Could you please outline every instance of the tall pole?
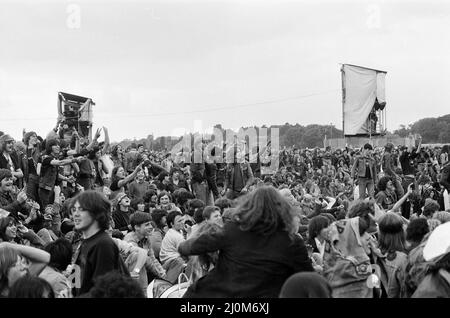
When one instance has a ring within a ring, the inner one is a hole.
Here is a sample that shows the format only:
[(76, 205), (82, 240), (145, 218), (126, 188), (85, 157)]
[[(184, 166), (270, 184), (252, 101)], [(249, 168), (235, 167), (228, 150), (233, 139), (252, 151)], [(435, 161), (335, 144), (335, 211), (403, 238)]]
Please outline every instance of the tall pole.
[(342, 91), (342, 126), (343, 132), (344, 144), (346, 144), (345, 137), (345, 121), (344, 117), (345, 113), (344, 111), (345, 97), (345, 78), (344, 69), (344, 65), (342, 65), (341, 69), (341, 73)]

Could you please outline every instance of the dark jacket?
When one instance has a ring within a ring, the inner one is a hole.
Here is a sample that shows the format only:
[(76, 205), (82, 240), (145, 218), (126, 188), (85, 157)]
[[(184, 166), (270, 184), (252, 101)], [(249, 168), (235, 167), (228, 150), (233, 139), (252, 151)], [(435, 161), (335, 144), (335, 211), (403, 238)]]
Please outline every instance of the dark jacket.
[[(16, 172), (18, 169), (22, 169), (22, 163), (17, 154), (14, 150), (10, 155), (12, 161), (14, 166)], [(0, 168), (10, 170), (9, 163), (8, 165), (8, 160), (4, 157), (2, 152), (0, 152)], [(22, 186), (22, 179), (18, 179), (13, 183), (17, 186), (21, 188)]]
[(76, 292), (76, 296), (87, 292), (94, 286), (95, 279), (111, 271), (116, 271), (123, 272), (124, 268), (119, 252), (119, 250), (117, 246), (105, 231), (100, 231), (82, 242), (80, 249), (76, 251), (74, 256), (75, 262), (81, 269), (81, 287)]
[(225, 182), (226, 188), (230, 188), (233, 186), (234, 180), (234, 169), (239, 168), (241, 169), (243, 180), (244, 186), (250, 186), (254, 179), (252, 170), (249, 163), (247, 162), (242, 162), (244, 163), (234, 164), (228, 164), (227, 167), (226, 174), (226, 178)]
[(213, 234), (204, 234), (196, 238), (190, 239), (180, 244), (178, 250), (181, 255), (198, 255), (210, 252), (220, 251), (218, 261), (214, 269), (191, 286), (184, 296), (188, 298), (195, 297), (256, 297), (278, 297), (283, 284), (292, 274), (303, 271), (314, 271), (308, 255), (306, 247), (301, 237), (297, 236), (291, 241), (286, 231), (278, 231), (269, 236), (262, 236), (249, 231), (242, 231), (235, 222), (226, 222), (223, 231)]
[(203, 163), (194, 163), (190, 165), (190, 166), (191, 177), (192, 183), (201, 183), (205, 181), (206, 181), (205, 166), (205, 164)]
[(119, 209), (115, 209), (112, 214), (112, 216), (114, 223), (114, 228), (119, 230), (122, 231), (127, 231), (129, 230), (128, 226), (130, 223), (130, 219), (131, 211), (127, 213), (125, 212), (120, 211)]
[(45, 189), (46, 190), (53, 191), (53, 190), (58, 178), (58, 166), (51, 165), (50, 162), (54, 158), (51, 156), (43, 156), (42, 160), (43, 162), (41, 169), (40, 177), (39, 182), (39, 188)]
[[(20, 163), (16, 152), (14, 150), (10, 155), (12, 161), (16, 170), (21, 168), (21, 164)], [(6, 158), (2, 155), (4, 154), (0, 152), (0, 168), (10, 170), (10, 167), (8, 166), (8, 162)]]
[(371, 174), (372, 179), (373, 179), (375, 183), (377, 179), (377, 174), (376, 163), (375, 159), (373, 157), (369, 157), (359, 156), (355, 161), (352, 167), (351, 173), (351, 177), (354, 178), (355, 176), (355, 172), (357, 172), (357, 176), (360, 178), (364, 178), (366, 175), (366, 162), (368, 162), (369, 167)]
[(450, 194), (450, 162), (448, 162), (444, 167), (442, 171), (440, 182), (442, 186), (444, 186)]
[(0, 192), (0, 208), (9, 212), (10, 212), (10, 216), (14, 217), (17, 221), (18, 217), (18, 212), (20, 212), (24, 214), (28, 214), (28, 212), (26, 208), (24, 203), (22, 204), (17, 201), (17, 196), (12, 194), (9, 192)]
[(219, 196), (219, 192), (217, 186), (216, 179), (217, 181), (217, 165), (214, 163), (205, 163), (205, 174), (209, 189), (211, 190), (215, 198)]
[(396, 175), (394, 171), (395, 167), (393, 154), (389, 153), (390, 152), (385, 152), (382, 158), (382, 168), (384, 172), (387, 176), (395, 177)]
[[(23, 159), (23, 165), (22, 163), (23, 168), (24, 180), (28, 182), (29, 180), (30, 169), (29, 166), (29, 159), (30, 159), (26, 153)], [(34, 148), (31, 153), (31, 156), (34, 162), (34, 170), (36, 173), (37, 166), (36, 168), (40, 155), (40, 153), (38, 148)]]

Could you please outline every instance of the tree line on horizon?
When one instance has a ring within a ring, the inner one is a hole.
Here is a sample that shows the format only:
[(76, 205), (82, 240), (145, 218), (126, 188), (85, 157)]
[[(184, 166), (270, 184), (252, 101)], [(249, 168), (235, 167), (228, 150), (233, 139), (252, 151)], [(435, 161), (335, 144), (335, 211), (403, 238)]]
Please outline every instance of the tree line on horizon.
[[(308, 148), (319, 147), (323, 147), (325, 136), (327, 139), (336, 138), (343, 138), (343, 131), (331, 125), (324, 125), (312, 124), (305, 126), (298, 124), (292, 124), (286, 123), (282, 125), (261, 126), (261, 128), (278, 128), (280, 139), (279, 143), (281, 148), (286, 147)], [(388, 131), (387, 135), (396, 135), (400, 137), (407, 137), (410, 135), (421, 134), (423, 143), (450, 143), (450, 114), (435, 118), (423, 118), (407, 126), (402, 125), (392, 133)], [(153, 135), (149, 135), (145, 138), (137, 139), (126, 139), (119, 142), (119, 144), (126, 148), (133, 143), (138, 144), (143, 144), (146, 148), (158, 151), (167, 150), (171, 148), (183, 138), (181, 137), (162, 136), (155, 139)], [(225, 132), (230, 130), (223, 128), (219, 123), (213, 127), (220, 129)], [(244, 129), (253, 127), (259, 129), (256, 125), (249, 127), (243, 127)]]

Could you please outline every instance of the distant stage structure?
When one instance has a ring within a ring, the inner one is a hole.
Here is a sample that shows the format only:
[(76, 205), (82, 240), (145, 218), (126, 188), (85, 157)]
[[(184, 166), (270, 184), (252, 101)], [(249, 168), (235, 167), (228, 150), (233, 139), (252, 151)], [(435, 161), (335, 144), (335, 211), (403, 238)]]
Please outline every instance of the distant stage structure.
[(380, 70), (351, 64), (342, 64), (341, 70), (342, 88), (342, 114), (344, 138), (328, 139), (324, 141), (324, 146), (330, 146), (333, 148), (341, 148), (350, 145), (356, 147), (360, 147), (366, 143), (370, 143), (374, 146), (383, 146), (388, 142), (392, 142), (397, 145), (408, 145), (411, 143), (415, 143), (415, 139), (387, 135), (386, 118), (386, 104), (385, 83), (387, 71)]

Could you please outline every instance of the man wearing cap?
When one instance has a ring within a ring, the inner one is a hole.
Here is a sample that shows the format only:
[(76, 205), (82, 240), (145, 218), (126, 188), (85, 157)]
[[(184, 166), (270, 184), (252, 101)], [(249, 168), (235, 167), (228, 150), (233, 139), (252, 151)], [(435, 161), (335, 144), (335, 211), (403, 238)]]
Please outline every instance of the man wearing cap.
[(374, 198), (374, 186), (377, 179), (376, 160), (373, 158), (372, 153), (373, 148), (370, 144), (366, 143), (363, 148), (362, 155), (357, 157), (352, 167), (351, 174), (351, 178), (354, 179), (355, 177), (355, 173), (357, 173), (359, 189), (359, 198), (363, 199), (367, 197), (366, 192), (366, 188), (369, 197)]
[(14, 183), (17, 187), (19, 184), (19, 179), (23, 179), (23, 171), (21, 170), (18, 157), (13, 148), (14, 140), (10, 135), (6, 134), (0, 137), (0, 149), (1, 153), (0, 158), (0, 168), (12, 170), (11, 171), (13, 177)]

